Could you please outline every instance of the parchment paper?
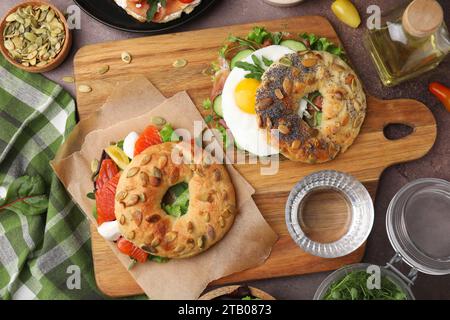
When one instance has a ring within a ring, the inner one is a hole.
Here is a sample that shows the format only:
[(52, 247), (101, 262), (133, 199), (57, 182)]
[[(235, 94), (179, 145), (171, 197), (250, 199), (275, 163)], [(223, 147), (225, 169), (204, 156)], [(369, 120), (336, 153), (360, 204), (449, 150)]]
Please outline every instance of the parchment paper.
[[(75, 201), (95, 226), (96, 220), (91, 213), (95, 202), (85, 196), (93, 189), (90, 166), (91, 161), (100, 157), (101, 151), (113, 141), (120, 141), (131, 131), (141, 131), (150, 124), (151, 116), (162, 116), (176, 128), (183, 128), (192, 131), (194, 121), (203, 121), (202, 117), (185, 91), (159, 104), (163, 98), (157, 89), (145, 78), (140, 78), (130, 82), (118, 84), (117, 88), (102, 109), (88, 119), (80, 122), (71, 137), (67, 141), (52, 163), (52, 167)], [(193, 258), (172, 260), (164, 264), (151, 262), (136, 265), (130, 272), (137, 282), (151, 299), (196, 299), (211, 281), (262, 264), (267, 258), (278, 237), (263, 218), (252, 198), (254, 190), (232, 166), (228, 165), (228, 169), (236, 191), (238, 207), (238, 214), (230, 231), (220, 242), (205, 252)], [(130, 259), (119, 252), (114, 243), (108, 242), (114, 253), (125, 266), (129, 265)]]

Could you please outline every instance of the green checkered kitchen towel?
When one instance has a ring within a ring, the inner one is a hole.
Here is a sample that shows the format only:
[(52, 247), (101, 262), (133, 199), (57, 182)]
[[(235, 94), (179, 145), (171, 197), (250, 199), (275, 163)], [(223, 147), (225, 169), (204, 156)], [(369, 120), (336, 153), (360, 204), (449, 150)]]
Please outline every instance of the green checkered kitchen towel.
[(88, 221), (72, 201), (50, 167), (49, 162), (55, 155), (58, 148), (76, 124), (75, 104), (71, 96), (59, 86), (41, 76), (24, 72), (12, 66), (0, 54), (0, 299), (97, 299), (102, 297), (95, 285), (93, 273), (89, 226)]

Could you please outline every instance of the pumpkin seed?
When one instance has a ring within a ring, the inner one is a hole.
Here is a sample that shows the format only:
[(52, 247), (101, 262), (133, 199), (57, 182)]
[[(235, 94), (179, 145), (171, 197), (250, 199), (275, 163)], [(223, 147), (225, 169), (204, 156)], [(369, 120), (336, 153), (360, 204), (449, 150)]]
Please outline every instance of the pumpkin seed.
[(147, 173), (145, 172), (140, 172), (140, 180), (143, 187), (147, 187), (148, 184), (150, 179)]
[(163, 155), (158, 161), (158, 165), (160, 169), (162, 169), (167, 165), (168, 161), (168, 160), (167, 156)]
[(28, 41), (32, 42), (36, 41), (36, 35), (30, 32), (25, 32), (24, 35), (25, 39), (30, 40)]
[(134, 211), (132, 215), (133, 219), (133, 221), (137, 224), (135, 225), (140, 226), (142, 222), (143, 218), (143, 216), (142, 211), (138, 210), (137, 210), (135, 211)]
[(119, 218), (119, 223), (122, 225), (124, 225), (126, 221), (126, 219), (125, 215), (121, 215), (120, 220)]
[(219, 224), (221, 228), (224, 228), (225, 226), (225, 220), (223, 216), (219, 216)]
[(98, 168), (99, 162), (97, 159), (95, 159), (91, 161), (91, 171), (92, 173), (96, 173)]
[(116, 198), (117, 201), (121, 201), (125, 200), (126, 196), (127, 198), (128, 192), (126, 191), (119, 191), (121, 192), (117, 193)]
[(51, 11), (49, 11), (46, 17), (46, 22), (48, 22), (52, 21), (55, 16), (55, 13), (52, 9)]
[(72, 76), (65, 76), (61, 79), (65, 82), (68, 83), (74, 83), (74, 77)]
[(156, 167), (154, 167), (153, 170), (153, 176), (157, 178), (161, 178), (162, 177), (162, 173), (160, 169)]
[(158, 238), (156, 238), (152, 241), (151, 246), (155, 248), (161, 243), (161, 240)]
[(221, 180), (221, 173), (219, 169), (216, 169), (214, 172), (214, 180), (217, 182)]
[(13, 41), (9, 40), (6, 40), (4, 43), (5, 48), (9, 51), (11, 51), (15, 49), (15, 45), (14, 45)]
[(152, 185), (154, 187), (158, 187), (161, 183), (161, 179), (153, 176), (149, 178), (151, 179), (149, 181), (151, 186)]
[(300, 140), (294, 140), (291, 144), (291, 148), (295, 150), (299, 148), (301, 143)]
[(16, 13), (13, 13), (9, 15), (6, 18), (6, 22), (11, 22), (16, 21), (17, 15)]
[(313, 58), (309, 58), (302, 60), (302, 62), (301, 62), (303, 66), (309, 68), (315, 66), (317, 63), (317, 59)]
[(130, 196), (126, 204), (127, 207), (133, 206), (137, 204), (139, 200), (140, 200), (138, 195), (134, 194)]
[(105, 65), (101, 67), (100, 67), (97, 72), (98, 72), (98, 74), (102, 75), (108, 72), (110, 68), (109, 65)]
[(158, 126), (162, 126), (166, 124), (166, 120), (163, 118), (161, 117), (155, 116), (151, 118), (151, 123)]
[(152, 159), (152, 155), (145, 155), (142, 159), (140, 165), (143, 166), (147, 165), (151, 160)]
[(80, 91), (78, 92), (85, 93), (89, 93), (93, 90), (92, 89), (90, 86), (86, 85), (79, 85), (78, 90)]
[(161, 218), (159, 215), (155, 214), (154, 215), (147, 217), (146, 220), (148, 223), (154, 223), (158, 222)]
[(278, 87), (274, 92), (276, 97), (280, 100), (281, 100), (285, 97), (284, 96), (282, 92)]
[(186, 247), (184, 245), (180, 245), (178, 246), (174, 249), (174, 253), (177, 253), (178, 254), (184, 251)]
[(173, 232), (170, 232), (165, 235), (165, 239), (167, 242), (171, 242), (175, 240), (177, 237), (177, 232), (171, 231)]
[(190, 237), (187, 241), (187, 245), (189, 249), (193, 249), (195, 245), (195, 240), (191, 238)]
[(188, 60), (182, 59), (178, 59), (174, 61), (172, 65), (174, 66), (172, 67), (178, 68), (182, 68), (186, 66), (188, 62), (186, 61)]
[(207, 233), (209, 238), (213, 240), (215, 239), (216, 235), (216, 233), (214, 227), (210, 225), (208, 225), (207, 228)]
[(292, 66), (292, 62), (289, 58), (285, 57), (282, 57), (279, 61), (280, 64), (287, 66)]
[(192, 222), (190, 220), (187, 225), (187, 229), (188, 233), (192, 233), (194, 228), (194, 226)]
[(131, 54), (127, 52), (123, 52), (122, 51), (121, 56), (122, 61), (128, 64), (131, 63), (132, 59), (131, 55), (129, 55)]
[(133, 167), (128, 170), (127, 175), (126, 177), (129, 178), (134, 177), (140, 170), (140, 168), (138, 167)]
[(292, 80), (290, 80), (287, 76), (284, 80), (282, 85), (284, 90), (287, 95), (289, 95), (291, 92), (293, 87), (293, 83)]
[(198, 238), (197, 241), (197, 246), (201, 249), (203, 249), (205, 245), (205, 236), (202, 236)]
[(149, 252), (153, 254), (156, 254), (157, 252), (158, 251), (154, 248), (150, 246), (142, 246), (141, 248), (145, 251)]
[(287, 135), (285, 134), (289, 134), (290, 130), (289, 127), (285, 126), (287, 125), (280, 124), (278, 127), (278, 129), (281, 133)]
[(258, 109), (263, 110), (267, 108), (273, 104), (273, 99), (269, 97), (265, 98), (264, 98), (258, 101), (258, 106), (257, 104)]

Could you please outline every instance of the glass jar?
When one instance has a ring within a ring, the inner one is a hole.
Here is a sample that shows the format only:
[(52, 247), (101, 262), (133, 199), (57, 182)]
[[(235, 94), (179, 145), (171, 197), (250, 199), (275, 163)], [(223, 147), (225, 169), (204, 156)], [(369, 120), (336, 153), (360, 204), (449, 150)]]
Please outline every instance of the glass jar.
[[(346, 266), (334, 272), (325, 279), (321, 284), (317, 290), (314, 296), (313, 300), (322, 300), (327, 293), (330, 287), (335, 283), (344, 277), (348, 274), (355, 271), (365, 271), (373, 265), (366, 263), (360, 263)], [(405, 293), (407, 300), (415, 300), (413, 293), (409, 284), (397, 273), (393, 271), (386, 267), (380, 267), (381, 276), (387, 278), (393, 283), (401, 290)]]
[[(419, 179), (408, 184), (401, 189), (392, 200), (388, 208), (386, 218), (386, 225), (389, 239), (396, 253), (394, 257), (383, 267), (380, 267), (381, 275), (386, 277), (405, 293), (407, 299), (413, 300), (414, 296), (411, 289), (419, 273), (431, 275), (445, 275), (450, 274), (450, 224), (450, 183), (443, 179)], [(372, 264), (365, 263), (346, 266), (334, 272), (324, 280), (316, 292), (314, 299), (321, 300), (328, 291), (331, 285), (339, 281), (350, 272), (367, 270)], [(411, 269), (407, 275), (403, 274), (395, 265), (400, 263), (406, 263)]]
[(402, 6), (382, 16), (380, 28), (367, 29), (364, 36), (364, 43), (373, 60), (382, 82), (386, 86), (392, 86), (436, 68), (450, 50), (450, 37), (444, 21), (443, 9), (436, 0), (415, 0), (410, 3)]

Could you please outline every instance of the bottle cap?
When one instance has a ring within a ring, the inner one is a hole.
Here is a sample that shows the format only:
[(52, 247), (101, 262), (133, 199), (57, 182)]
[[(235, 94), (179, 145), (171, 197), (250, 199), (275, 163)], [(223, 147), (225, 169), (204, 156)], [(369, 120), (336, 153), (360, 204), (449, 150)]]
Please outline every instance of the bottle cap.
[(444, 17), (441, 5), (435, 0), (413, 0), (408, 6), (403, 14), (402, 21), (403, 26), (406, 32), (415, 37), (426, 37), (431, 35), (442, 25)]

